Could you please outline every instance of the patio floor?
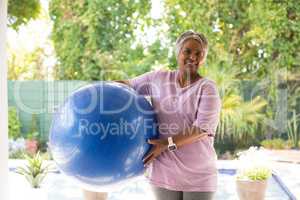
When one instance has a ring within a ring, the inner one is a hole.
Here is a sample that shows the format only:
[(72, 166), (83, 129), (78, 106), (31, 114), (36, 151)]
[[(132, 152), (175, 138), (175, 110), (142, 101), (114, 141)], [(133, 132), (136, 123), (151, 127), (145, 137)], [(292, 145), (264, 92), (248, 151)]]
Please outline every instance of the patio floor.
[(300, 150), (269, 150), (269, 156), (273, 158), (271, 159), (278, 162), (284, 162), (291, 163), (300, 164)]
[[(52, 173), (47, 176), (41, 189), (33, 194), (31, 189), (25, 179), (20, 175), (10, 171), (9, 181), (10, 185), (10, 200), (17, 200), (22, 199), (25, 197), (32, 197), (31, 200), (83, 200), (82, 195), (82, 190), (69, 179), (62, 174)], [(109, 195), (109, 200), (120, 200), (118, 199), (127, 200), (153, 200), (154, 198), (149, 185), (143, 176), (138, 178), (115, 191)], [(297, 164), (274, 162), (274, 167), (275, 171), (280, 177), (285, 184), (296, 197), (300, 200), (300, 179), (298, 178), (300, 173), (300, 165)], [(232, 176), (219, 176), (218, 191), (215, 199), (230, 200), (237, 199), (235, 192), (234, 180)], [(218, 160), (218, 169), (233, 169), (236, 165), (235, 161), (227, 160)], [(10, 160), (10, 168), (13, 168), (22, 164), (25, 161), (19, 160)], [(283, 200), (279, 195), (276, 199), (276, 193), (272, 192), (273, 194), (265, 199), (274, 199)], [(269, 189), (274, 191), (278, 189), (273, 187)]]

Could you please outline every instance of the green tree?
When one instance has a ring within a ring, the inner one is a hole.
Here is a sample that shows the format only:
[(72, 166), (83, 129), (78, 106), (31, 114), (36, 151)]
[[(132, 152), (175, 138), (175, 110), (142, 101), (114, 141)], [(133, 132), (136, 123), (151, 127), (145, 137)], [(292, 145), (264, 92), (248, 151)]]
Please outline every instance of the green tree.
[[(151, 18), (149, 15), (150, 5), (150, 1), (146, 0), (139, 1), (129, 0), (102, 0), (82, 1), (56, 0), (52, 0), (50, 4), (50, 14), (54, 24), (52, 39), (53, 39), (59, 63), (56, 67), (56, 79), (68, 79), (91, 80), (125, 78), (126, 74), (138, 74), (150, 70), (155, 60), (162, 57), (167, 54), (167, 51), (159, 52), (154, 51), (160, 46), (159, 41), (146, 47), (139, 43), (133, 46), (136, 41), (135, 30), (142, 29), (151, 24)], [(145, 50), (151, 53), (156, 53), (158, 57), (151, 57)]]
[[(173, 0), (166, 0), (164, 20), (169, 27), (168, 36), (173, 43), (178, 35), (187, 29), (191, 29), (202, 32), (208, 37), (209, 43), (209, 51), (205, 68), (216, 68), (215, 73), (223, 73), (226, 80), (230, 75), (225, 72), (231, 69), (235, 71), (234, 76), (235, 80), (250, 80), (258, 83), (251, 93), (255, 93), (254, 89), (259, 91), (267, 102), (264, 114), (267, 120), (263, 130), (259, 131), (254, 129), (250, 132), (257, 132), (270, 133), (271, 137), (284, 132), (284, 127), (287, 122), (283, 120), (284, 117), (279, 107), (288, 107), (288, 105), (282, 105), (284, 98), (281, 92), (284, 91), (287, 80), (285, 77), (290, 70), (299, 75), (300, 45), (300, 38), (296, 36), (300, 34), (300, 5), (297, 0), (272, 0), (268, 1), (252, 0), (230, 0), (226, 1), (214, 0), (193, 0), (189, 1)], [(170, 61), (173, 67), (176, 67), (175, 57), (171, 57)], [(228, 93), (224, 100), (230, 100), (232, 94)], [(241, 90), (233, 94), (235, 95), (242, 96)], [(241, 107), (237, 105), (238, 111), (241, 111)], [(240, 124), (237, 122), (233, 122), (234, 126)], [(245, 135), (247, 130), (239, 133)], [(225, 90), (232, 89), (225, 86)], [(240, 96), (235, 102), (239, 102)], [(254, 127), (246, 125), (250, 128)]]
[(13, 50), (9, 49), (8, 67), (8, 79), (11, 80), (43, 80), (47, 78), (47, 74), (44, 66), (43, 61), (46, 55), (45, 50), (39, 47), (32, 52), (21, 51), (15, 52)]
[(24, 65), (24, 55), (21, 53), (15, 52), (8, 48), (8, 69), (8, 79), (11, 80), (15, 80), (22, 79), (23, 76), (29, 71), (28, 66)]
[(210, 51), (208, 56), (207, 65), (217, 63), (221, 68), (226, 67), (234, 68), (240, 71), (239, 78), (265, 77), (270, 71), (270, 66), (276, 66), (276, 68), (285, 68), (289, 69), (299, 67), (299, 58), (300, 38), (295, 35), (300, 35), (300, 5), (297, 0), (264, 1), (256, 0), (231, 0), (227, 1), (211, 0), (194, 0), (190, 1), (172, 0), (166, 0), (165, 5), (166, 9), (165, 20), (169, 27), (169, 36), (174, 42), (178, 34), (188, 29), (191, 29), (202, 32), (207, 36), (210, 43)]
[[(47, 8), (39, 9), (38, 15), (28, 24), (22, 28), (21, 32), (18, 32), (18, 30), (9, 30), (15, 33), (16, 38), (13, 40), (24, 40), (24, 38), (35, 39), (35, 41), (28, 41), (32, 43), (29, 49), (27, 45), (23, 45), (23, 43), (17, 46), (13, 44), (16, 42), (9, 40), (7, 45), (8, 57), (8, 80), (41, 80), (45, 79), (50, 75), (46, 65), (47, 63), (47, 59), (50, 60), (55, 57), (52, 43), (47, 33), (50, 27), (51, 29), (51, 22)], [(48, 29), (43, 32), (34, 32), (38, 23), (38, 26), (46, 27)], [(20, 1), (18, 5), (23, 6), (25, 10), (30, 8), (25, 8), (25, 5), (20, 3), (24, 1)], [(26, 6), (32, 5), (29, 2)], [(37, 0), (36, 3), (40, 3)], [(26, 23), (30, 20), (28, 19)], [(12, 1), (8, 1), (12, 3)], [(27, 42), (24, 44), (28, 44)]]
[[(74, 0), (71, 4), (69, 0), (52, 0), (50, 6), (50, 15), (54, 23), (53, 36), (52, 36), (59, 62), (56, 68), (56, 79), (73, 79), (90, 80), (127, 78), (122, 75), (135, 76), (150, 70), (157, 66), (177, 68), (177, 65), (173, 49), (176, 38), (183, 32), (190, 29), (204, 33), (207, 37), (209, 42), (209, 51), (206, 63), (201, 73), (208, 75), (217, 82), (222, 96), (225, 109), (222, 114), (222, 119), (219, 131), (221, 139), (226, 134), (239, 140), (255, 138), (257, 132), (267, 132), (266, 127), (262, 127), (263, 119), (268, 118), (274, 121), (278, 105), (278, 91), (283, 88), (282, 81), (287, 80), (290, 89), (290, 81), (284, 78), (286, 72), (292, 72), (299, 75), (300, 45), (300, 5), (297, 0), (272, 0), (268, 1), (252, 0), (192, 0), (188, 1), (178, 0), (165, 0), (163, 17), (157, 20), (151, 19), (149, 14), (150, 8), (150, 1), (118, 0)], [(157, 36), (156, 42), (146, 45), (137, 41), (137, 32), (146, 32), (148, 27), (155, 27), (161, 30), (162, 37)], [(240, 80), (258, 83), (253, 88), (253, 102), (246, 100), (240, 87)], [(298, 98), (295, 97), (293, 108), (297, 107)], [(205, 69), (212, 70), (205, 73)]]
[(36, 19), (39, 15), (41, 9), (40, 0), (8, 0), (8, 25), (13, 28), (17, 30), (20, 25), (26, 24), (32, 19)]
[[(234, 68), (240, 70), (237, 76), (241, 79), (263, 78), (271, 72), (270, 67), (277, 69), (283, 68), (290, 69), (299, 67), (300, 38), (296, 36), (300, 34), (300, 25), (299, 20), (300, 6), (296, 0), (265, 1), (253, 0), (224, 1), (214, 0), (194, 0), (190, 1), (172, 0), (163, 1), (165, 10), (163, 19), (155, 21), (149, 17), (150, 1), (143, 1), (138, 2), (131, 0), (124, 1), (118, 0), (100, 1), (82, 1), (76, 0), (71, 3), (67, 0), (52, 0), (50, 6), (51, 17), (54, 22), (53, 38), (60, 63), (56, 69), (57, 79), (99, 79), (100, 72), (109, 69), (117, 71), (126, 69), (127, 64), (131, 65), (141, 64), (143, 69), (148, 69), (148, 63), (144, 64), (141, 60), (147, 62), (145, 57), (154, 55), (155, 59), (150, 60), (164, 65), (169, 62), (170, 68), (175, 68), (177, 64), (174, 56), (168, 59), (170, 48), (162, 48), (162, 42), (158, 40), (159, 47), (151, 53), (146, 55), (141, 53), (141, 49), (131, 47), (136, 40), (134, 31), (138, 29), (144, 30), (146, 26), (156, 26), (165, 25), (169, 28), (164, 32), (165, 38), (171, 38), (165, 41), (167, 47), (172, 47), (179, 34), (186, 30), (191, 29), (202, 32), (209, 38), (210, 50), (207, 61), (208, 66), (215, 63), (220, 67)], [(133, 61), (140, 60), (140, 62)]]

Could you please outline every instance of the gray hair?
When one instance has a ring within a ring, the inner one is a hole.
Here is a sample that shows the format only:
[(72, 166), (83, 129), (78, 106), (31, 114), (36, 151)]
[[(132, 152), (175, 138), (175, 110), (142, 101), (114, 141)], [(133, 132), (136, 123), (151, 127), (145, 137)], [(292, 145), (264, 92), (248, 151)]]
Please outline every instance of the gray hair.
[(205, 36), (201, 33), (198, 33), (191, 30), (190, 30), (183, 33), (177, 38), (176, 43), (175, 49), (176, 57), (177, 59), (182, 48), (184, 43), (189, 39), (193, 39), (199, 42), (203, 51), (204, 55), (202, 56), (205, 58), (208, 52), (208, 41)]

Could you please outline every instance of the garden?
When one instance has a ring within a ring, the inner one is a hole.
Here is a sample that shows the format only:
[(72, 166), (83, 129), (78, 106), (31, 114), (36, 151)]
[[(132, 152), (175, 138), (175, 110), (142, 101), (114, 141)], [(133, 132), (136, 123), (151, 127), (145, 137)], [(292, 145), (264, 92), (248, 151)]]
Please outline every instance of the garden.
[[(71, 3), (67, 0), (8, 0), (8, 42), (7, 47), (8, 55), (9, 153), (11, 177), (15, 181), (20, 181), (21, 175), (32, 188), (44, 188), (50, 199), (81, 199), (80, 188), (71, 181), (63, 179), (53, 160), (48, 143), (49, 131), (53, 115), (58, 107), (70, 93), (80, 86), (91, 82), (129, 79), (150, 71), (161, 69), (176, 69), (177, 65), (174, 50), (174, 46), (177, 36), (187, 30), (195, 30), (205, 34), (209, 42), (209, 50), (206, 62), (199, 70), (200, 74), (216, 82), (222, 102), (220, 120), (216, 133), (214, 144), (218, 158), (220, 184), (230, 183), (231, 188), (223, 189), (217, 193), (217, 198), (226, 199), (222, 194), (235, 189), (236, 180), (265, 181), (274, 182), (273, 186), (268, 186), (267, 199), (275, 199), (276, 195), (286, 199), (300, 198), (300, 181), (291, 180), (300, 172), (300, 13), (300, 5), (297, 0), (281, 1), (272, 0), (268, 1), (245, 0), (227, 1), (194, 0), (190, 1), (170, 0), (135, 1), (131, 0), (75, 0)], [(125, 195), (129, 199), (138, 199), (147, 194), (149, 187), (142, 178), (126, 187), (120, 187), (119, 191), (111, 194), (110, 199), (118, 199)], [(248, 167), (236, 168), (248, 158)], [(288, 188), (281, 195), (276, 185)], [(238, 185), (239, 189), (250, 187), (244, 182)], [(235, 192), (227, 195), (228, 199), (236, 199)], [(64, 192), (55, 196), (53, 191), (60, 189)], [(262, 160), (277, 164), (267, 166)], [(257, 185), (257, 189), (267, 186)], [(273, 174), (274, 170), (278, 170), (278, 174)], [(26, 40), (30, 43), (19, 42)]]

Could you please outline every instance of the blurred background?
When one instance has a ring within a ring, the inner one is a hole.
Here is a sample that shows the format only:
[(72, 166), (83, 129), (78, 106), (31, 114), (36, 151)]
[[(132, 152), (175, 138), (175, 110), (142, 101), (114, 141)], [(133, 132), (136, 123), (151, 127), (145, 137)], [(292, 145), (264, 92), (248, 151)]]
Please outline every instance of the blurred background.
[(223, 104), (221, 118), (215, 143), (218, 155), (225, 159), (232, 159), (236, 151), (254, 145), (262, 146), (273, 149), (290, 149), (299, 148), (300, 92), (300, 3), (296, 0), (271, 0), (267, 1), (251, 0), (232, 1), (204, 0), (183, 1), (179, 0), (95, 0), (91, 1), (77, 0), (9, 0), (8, 11), (8, 42), (9, 112), (9, 136), (11, 140), (11, 157), (18, 157), (19, 150), (14, 151), (13, 147), (22, 145), (14, 144), (17, 140), (22, 144), (28, 140), (35, 140), (37, 144), (35, 148), (45, 152), (51, 116), (57, 106), (74, 89), (90, 81), (127, 79), (152, 70), (163, 68), (175, 69), (177, 65), (174, 53), (174, 43), (180, 33), (190, 29), (204, 33), (209, 41), (209, 51), (207, 60), (200, 73), (216, 81), (218, 85)]
[[(7, 35), (8, 73), (9, 135), (9, 165), (10, 193), (16, 199), (21, 199), (25, 196), (30, 196), (32, 200), (39, 191), (28, 187), (39, 188), (43, 191), (35, 199), (81, 200), (82, 190), (71, 181), (67, 181), (56, 169), (49, 174), (43, 184), (44, 177), (51, 171), (44, 163), (53, 163), (51, 153), (48, 148), (48, 135), (53, 113), (70, 93), (81, 86), (94, 81), (105, 80), (129, 79), (149, 71), (160, 69), (176, 69), (177, 65), (174, 52), (176, 38), (187, 29), (204, 33), (209, 42), (209, 50), (207, 60), (199, 72), (204, 76), (216, 81), (222, 100), (222, 110), (214, 145), (218, 155), (219, 177), (217, 199), (236, 199), (234, 172), (222, 169), (227, 167), (236, 169), (237, 152), (245, 150), (252, 146), (263, 147), (269, 151), (267, 157), (274, 161), (272, 167), (277, 170), (287, 187), (278, 179), (272, 179), (266, 199), (296, 199), (289, 193), (288, 188), (300, 199), (300, 181), (295, 178), (299, 174), (300, 155), (299, 151), (300, 141), (300, 5), (299, 0), (191, 0), (187, 1), (181, 0), (8, 0), (8, 30)], [(140, 180), (112, 194), (108, 199), (151, 199), (150, 189), (144, 180)], [(250, 148), (251, 157), (247, 163), (253, 163), (253, 157), (266, 161), (255, 153), (257, 148)], [(20, 172), (22, 176), (13, 172)]]

